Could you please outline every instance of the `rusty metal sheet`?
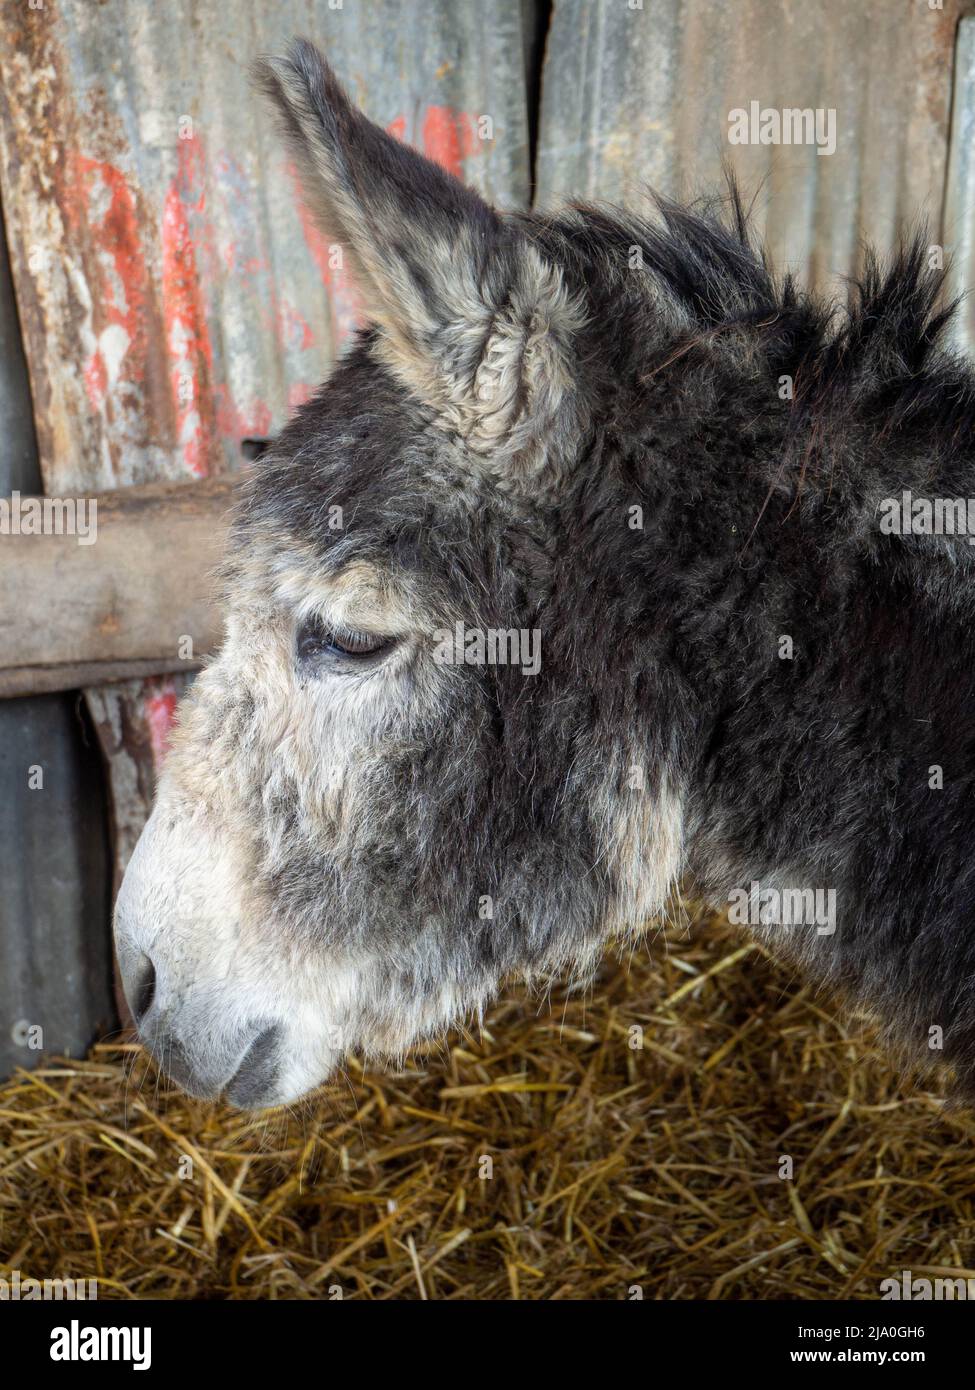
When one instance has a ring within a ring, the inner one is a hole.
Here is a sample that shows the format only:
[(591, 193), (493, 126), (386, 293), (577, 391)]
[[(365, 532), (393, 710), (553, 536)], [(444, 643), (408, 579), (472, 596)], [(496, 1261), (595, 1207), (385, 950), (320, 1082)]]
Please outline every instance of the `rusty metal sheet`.
[(238, 465), (241, 438), (274, 432), (319, 381), (356, 315), (355, 294), (304, 210), (293, 171), (246, 73), (250, 61), (261, 52), (282, 50), (296, 32), (317, 37), (358, 101), (376, 121), (464, 175), (504, 205), (524, 202), (529, 180), (520, 10), (515, 0), (458, 6), (446, 0), (374, 0), (337, 6), (277, 0), (241, 7), (214, 0), (174, 0), (158, 6), (139, 0), (64, 0), (55, 7), (7, 6), (0, 17), (0, 178), (33, 390), (45, 490), (96, 489)]
[[(722, 159), (731, 162), (747, 194), (758, 193), (754, 225), (768, 240), (776, 262), (821, 285), (860, 266), (864, 239), (886, 248), (919, 209), (938, 227), (943, 192), (951, 90), (952, 51), (960, 0), (943, 0), (943, 9), (913, 0), (860, 0), (855, 6), (830, 0), (737, 0), (647, 0), (636, 4), (556, 0), (543, 75), (536, 203), (545, 208), (573, 196), (637, 203), (648, 185), (679, 198), (714, 189), (720, 183)], [(836, 153), (819, 155), (811, 144), (729, 144), (729, 112), (750, 109), (754, 101), (763, 109), (835, 110)]]
[[(53, 1054), (80, 1053), (113, 1018), (110, 990), (110, 945), (106, 929), (108, 860), (102, 772), (92, 734), (83, 727), (75, 696), (0, 701), (0, 1078), (15, 1068), (39, 1065)], [(40, 483), (26, 371), (0, 221), (0, 439), (0, 493), (36, 491)]]
[[(457, 5), (449, 0), (370, 0), (370, 4), (266, 0), (243, 7), (212, 0), (171, 0), (164, 6), (137, 0), (61, 0), (56, 7), (7, 6), (0, 14), (0, 176), (34, 398), (45, 491), (52, 494), (232, 470), (240, 463), (241, 439), (272, 434), (320, 381), (356, 319), (355, 293), (305, 212), (294, 171), (247, 79), (248, 63), (261, 52), (282, 51), (296, 32), (317, 39), (368, 115), (509, 207), (527, 202), (530, 175), (525, 97), (522, 8), (516, 0)], [(128, 683), (90, 695), (91, 710), (111, 769), (118, 872), (149, 805), (155, 762), (185, 677), (163, 683)]]
[(959, 24), (954, 67), (954, 93), (943, 233), (946, 254), (950, 257), (948, 287), (953, 297), (961, 298), (955, 321), (956, 345), (970, 353), (975, 353), (975, 249), (975, 18), (967, 18)]

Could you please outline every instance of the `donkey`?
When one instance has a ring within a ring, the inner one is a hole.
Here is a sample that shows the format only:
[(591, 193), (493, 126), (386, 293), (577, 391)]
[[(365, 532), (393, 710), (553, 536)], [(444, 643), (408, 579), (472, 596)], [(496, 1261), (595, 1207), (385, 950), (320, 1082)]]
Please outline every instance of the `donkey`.
[(298, 40), (287, 57), (258, 65), (324, 236), (346, 248), (369, 322), (319, 393), (298, 411), (243, 486), (223, 574), (226, 640), (186, 697), (155, 805), (120, 890), (115, 929), (122, 980), (141, 1039), (186, 1091), (252, 1108), (289, 1102), (323, 1082), (349, 1048), (386, 1058), (481, 1012), (504, 978), (588, 980), (608, 940), (641, 931), (684, 880), (799, 966), (881, 1018), (897, 1046), (950, 1063), (962, 1092), (975, 1084), (975, 700), (975, 553), (966, 534), (914, 523), (916, 499), (965, 498), (975, 490), (975, 376), (942, 345), (949, 314), (919, 238), (884, 266), (872, 259), (842, 312), (775, 277), (753, 244), (737, 194), (693, 211), (659, 198), (645, 217), (584, 205), (553, 215), (496, 212), (474, 192), (364, 118), (313, 45)]

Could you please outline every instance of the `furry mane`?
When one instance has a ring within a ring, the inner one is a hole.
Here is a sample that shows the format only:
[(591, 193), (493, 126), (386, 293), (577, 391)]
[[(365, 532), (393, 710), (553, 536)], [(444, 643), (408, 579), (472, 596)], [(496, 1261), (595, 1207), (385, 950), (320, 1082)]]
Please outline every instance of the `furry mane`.
[[(871, 434), (904, 431), (923, 436), (947, 455), (970, 443), (975, 425), (975, 376), (969, 363), (946, 343), (946, 332), (960, 300), (944, 301), (946, 269), (928, 267), (929, 245), (924, 225), (916, 227), (886, 260), (867, 247), (862, 274), (850, 281), (847, 305), (805, 291), (793, 274), (776, 275), (765, 249), (756, 244), (740, 191), (729, 174), (727, 194), (688, 206), (651, 193), (656, 218), (640, 217), (614, 206), (579, 204), (553, 219), (526, 218), (533, 239), (564, 265), (573, 281), (588, 288), (594, 318), (607, 324), (605, 346), (614, 371), (621, 374), (621, 328), (639, 332), (648, 315), (646, 294), (627, 292), (629, 258), (638, 247), (642, 268), (675, 311), (675, 326), (661, 343), (659, 330), (645, 335), (650, 357), (643, 370), (651, 375), (709, 361), (727, 338), (751, 343), (770, 377), (793, 379), (792, 430), (852, 411)], [(592, 285), (591, 266), (594, 255), (607, 272), (598, 284)]]

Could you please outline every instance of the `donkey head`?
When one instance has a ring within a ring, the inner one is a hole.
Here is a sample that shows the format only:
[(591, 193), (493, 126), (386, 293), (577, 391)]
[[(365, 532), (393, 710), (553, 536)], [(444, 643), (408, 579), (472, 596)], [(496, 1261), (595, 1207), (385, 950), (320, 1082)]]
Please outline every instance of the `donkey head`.
[[(583, 524), (596, 548), (568, 524), (569, 511), (587, 507), (577, 467), (594, 442), (584, 295), (534, 243), (529, 225), (500, 215), (443, 171), (377, 128), (352, 107), (316, 49), (298, 42), (287, 59), (262, 65), (259, 80), (276, 105), (319, 224), (352, 261), (370, 325), (318, 395), (302, 408), (255, 470), (240, 504), (225, 569), (225, 645), (185, 700), (153, 813), (130, 863), (116, 911), (116, 939), (125, 988), (142, 1037), (173, 1077), (193, 1094), (227, 1093), (237, 1105), (273, 1104), (298, 1096), (324, 1079), (348, 1047), (393, 1056), (457, 1019), (474, 1016), (506, 973), (544, 977), (568, 964), (585, 973), (614, 924), (639, 923), (662, 902), (679, 861), (679, 790), (668, 782), (663, 748), (655, 761), (629, 745), (621, 709), (634, 692), (614, 689), (605, 678), (614, 648), (631, 640), (617, 576), (603, 571), (606, 544), (619, 545), (620, 510), (608, 527), (597, 502)], [(632, 764), (643, 786), (620, 805)]]
[[(542, 982), (564, 969), (585, 980), (608, 937), (644, 926), (684, 868), (716, 905), (770, 893), (747, 923), (882, 1011), (922, 1050), (932, 1029), (970, 1080), (975, 1073), (975, 936), (969, 930), (975, 863), (970, 853), (972, 605), (974, 552), (962, 542), (882, 535), (877, 508), (904, 487), (974, 489), (975, 382), (938, 350), (938, 284), (915, 247), (884, 273), (872, 267), (843, 321), (773, 278), (749, 244), (738, 202), (732, 227), (661, 202), (655, 221), (581, 207), (556, 216), (503, 215), (353, 109), (318, 52), (300, 42), (286, 59), (260, 67), (324, 234), (346, 250), (370, 323), (319, 394), (296, 414), (243, 489), (225, 567), (226, 642), (186, 698), (153, 813), (129, 866), (117, 907), (116, 938), (125, 988), (143, 1039), (185, 1089), (247, 1106), (286, 1102), (320, 1083), (349, 1049), (389, 1056), (478, 1012), (507, 974)], [(784, 937), (765, 908), (795, 895), (813, 914)], [(954, 769), (935, 793), (930, 768)]]

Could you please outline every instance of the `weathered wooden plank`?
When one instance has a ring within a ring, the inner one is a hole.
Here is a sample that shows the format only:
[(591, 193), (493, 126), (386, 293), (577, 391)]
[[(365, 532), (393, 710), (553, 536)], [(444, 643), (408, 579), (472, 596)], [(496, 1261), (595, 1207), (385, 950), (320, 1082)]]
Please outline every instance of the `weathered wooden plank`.
[[(86, 535), (68, 534), (0, 534), (0, 692), (19, 693), (36, 688), (29, 672), (66, 669), (55, 688), (71, 688), (70, 673), (91, 662), (118, 666), (141, 661), (144, 671), (190, 669), (218, 644), (221, 626), (213, 604), (213, 572), (222, 554), (233, 484), (228, 478), (193, 483), (153, 484), (83, 498)], [(20, 526), (35, 508), (39, 519), (43, 498), (15, 498), (11, 509)]]
[[(650, 185), (671, 196), (685, 197), (720, 186), (723, 160), (734, 168), (748, 197), (756, 193), (755, 226), (767, 239), (778, 265), (796, 268), (810, 283), (822, 285), (861, 266), (864, 241), (887, 249), (919, 209), (937, 230), (941, 210), (951, 95), (952, 53), (960, 0), (944, 0), (940, 9), (918, 0), (861, 0), (853, 6), (830, 0), (737, 0), (645, 0), (641, 7), (584, 0), (560, 0), (554, 9), (543, 75), (536, 204), (545, 207), (576, 196), (639, 204)], [(729, 112), (759, 107), (835, 110), (836, 153), (819, 155), (814, 145), (730, 144)]]
[(198, 671), (203, 663), (197, 660), (192, 661), (155, 659), (127, 661), (92, 661), (73, 664), (29, 666), (4, 669), (0, 667), (0, 700), (35, 695), (70, 691), (89, 686), (113, 686), (125, 681), (154, 676)]

